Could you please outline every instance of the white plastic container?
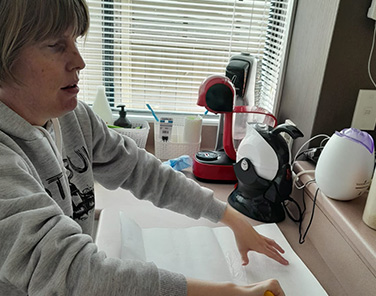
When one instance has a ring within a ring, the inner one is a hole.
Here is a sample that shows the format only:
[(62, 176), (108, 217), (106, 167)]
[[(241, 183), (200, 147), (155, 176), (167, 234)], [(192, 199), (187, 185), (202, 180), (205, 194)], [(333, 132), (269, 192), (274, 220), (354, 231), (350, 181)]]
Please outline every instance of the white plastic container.
[(150, 127), (147, 121), (142, 121), (132, 120), (132, 128), (113, 128), (113, 130), (119, 133), (127, 136), (131, 138), (136, 142), (137, 146), (141, 148), (145, 148), (150, 128)]
[(103, 86), (99, 86), (97, 90), (97, 92), (95, 100), (92, 108), (95, 113), (104, 121), (107, 123), (105, 124), (112, 125), (113, 123), (113, 119), (112, 112), (105, 93), (105, 87)]
[(185, 117), (181, 116), (182, 117), (174, 117), (173, 120), (172, 134), (170, 139), (167, 141), (162, 141), (160, 134), (160, 127), (158, 122), (154, 126), (154, 134), (155, 152), (155, 156), (161, 160), (173, 159), (183, 155), (188, 155), (193, 158), (195, 154), (199, 151), (201, 142), (201, 137), (198, 142), (194, 143), (188, 143), (184, 142), (184, 135)]
[(338, 200), (351, 200), (360, 196), (368, 189), (371, 180), (374, 167), (374, 146), (372, 137), (366, 133), (356, 129), (345, 129), (340, 132), (335, 132), (325, 146), (320, 156), (316, 167), (315, 174), (317, 184), (321, 191), (328, 197)]
[(188, 143), (197, 143), (201, 141), (202, 121), (202, 120), (201, 116), (196, 115), (198, 116), (189, 116), (185, 117), (184, 129), (183, 138), (183, 142)]

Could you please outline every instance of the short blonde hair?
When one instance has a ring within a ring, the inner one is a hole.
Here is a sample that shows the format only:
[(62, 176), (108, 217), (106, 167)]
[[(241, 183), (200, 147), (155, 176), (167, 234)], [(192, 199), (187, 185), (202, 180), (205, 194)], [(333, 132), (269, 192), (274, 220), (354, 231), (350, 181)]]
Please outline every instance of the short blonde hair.
[(35, 42), (57, 37), (65, 33), (67, 29), (73, 28), (73, 34), (78, 37), (86, 35), (89, 27), (89, 14), (87, 5), (85, 0), (0, 0), (0, 84), (6, 80), (17, 81), (12, 74), (11, 68), (13, 63), (18, 56), (19, 52), (25, 45), (29, 45)]

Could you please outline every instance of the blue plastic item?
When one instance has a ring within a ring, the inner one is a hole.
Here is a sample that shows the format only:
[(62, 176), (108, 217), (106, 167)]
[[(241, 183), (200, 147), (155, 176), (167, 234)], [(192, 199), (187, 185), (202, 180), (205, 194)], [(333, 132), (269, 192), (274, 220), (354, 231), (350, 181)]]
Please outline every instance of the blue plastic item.
[(183, 155), (177, 158), (168, 160), (164, 162), (163, 163), (163, 164), (171, 166), (174, 170), (179, 171), (184, 170), (182, 169), (188, 168), (192, 166), (193, 162), (190, 156), (186, 155)]

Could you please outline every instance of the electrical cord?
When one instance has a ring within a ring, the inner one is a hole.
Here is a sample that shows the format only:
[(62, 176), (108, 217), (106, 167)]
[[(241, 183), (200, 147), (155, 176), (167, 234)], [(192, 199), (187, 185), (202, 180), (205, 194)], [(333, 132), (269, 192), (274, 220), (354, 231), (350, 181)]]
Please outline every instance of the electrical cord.
[(314, 162), (317, 162), (320, 154), (321, 152), (324, 148), (325, 147), (320, 144), (320, 146), (318, 147), (313, 148), (309, 148), (300, 152), (296, 157), (297, 160), (299, 157), (304, 155), (305, 156), (309, 159)]
[(313, 203), (311, 216), (308, 224), (305, 231), (303, 237), (300, 231), (300, 238), (299, 243), (302, 244), (305, 242), (305, 238), (311, 226), (313, 220), (315, 208), (316, 208), (316, 203), (319, 190), (319, 188), (317, 188), (313, 199)]
[[(298, 190), (302, 190), (302, 198), (303, 208), (300, 207), (299, 203), (290, 196), (282, 203), (286, 213), (290, 219), (296, 223), (299, 223), (299, 245), (304, 243), (309, 230), (312, 224), (314, 216), (319, 188), (316, 189), (313, 199), (313, 203), (312, 208), (311, 215), (305, 230), (303, 232), (303, 222), (306, 211), (307, 210), (305, 198), (305, 188), (311, 184), (316, 183), (315, 179), (312, 179), (300, 186), (297, 184), (301, 176), (308, 173), (315, 173), (315, 170), (304, 170), (294, 175), (293, 181), (293, 187), (297, 188)], [(318, 149), (323, 149), (325, 141), (329, 140), (329, 136), (325, 134), (320, 134), (313, 137), (308, 140), (301, 146), (297, 152), (293, 162), (291, 165), (292, 172), (298, 158), (303, 155), (306, 155), (310, 152), (316, 151)], [(303, 151), (303, 148), (309, 143), (315, 139), (320, 137), (324, 137), (324, 139), (320, 142), (320, 146), (318, 147), (307, 149)], [(288, 208), (288, 203), (294, 204), (298, 212), (298, 218), (294, 217)]]
[(293, 162), (291, 166), (292, 170), (293, 170), (295, 164), (298, 157), (299, 157), (303, 154), (301, 154), (303, 148), (309, 143), (315, 139), (316, 139), (320, 137), (324, 137), (320, 144), (320, 147), (316, 147), (318, 148), (323, 147), (323, 143), (330, 138), (328, 135), (324, 134), (319, 134), (315, 136), (306, 141), (299, 149), (297, 152)]
[(308, 182), (314, 181), (315, 180), (311, 180), (301, 186), (297, 186), (297, 182), (299, 181), (299, 177), (302, 175), (309, 173), (315, 173), (315, 170), (304, 170), (306, 171), (302, 171), (295, 175), (293, 179), (293, 186), (297, 188), (299, 190), (304, 189), (306, 186)]
[[(297, 201), (290, 197), (283, 203), (283, 206), (289, 218), (296, 223), (299, 223), (299, 244), (303, 244), (313, 221), (317, 198), (319, 190), (319, 188), (317, 188), (314, 195), (311, 215), (307, 226), (304, 232), (303, 231), (303, 221), (306, 210), (307, 209), (305, 199), (305, 195), (304, 190), (302, 190), (303, 211)], [(293, 203), (296, 207), (298, 211), (298, 218), (293, 217), (293, 216), (287, 207), (287, 206), (288, 201), (289, 202)], [(315, 180), (311, 180), (304, 184), (304, 185), (303, 189), (307, 186), (312, 183), (315, 183)]]
[(371, 65), (372, 55), (374, 50), (376, 35), (376, 22), (374, 28), (372, 44), (368, 60), (368, 74), (371, 81), (374, 86), (376, 87), (376, 84), (372, 76), (371, 69)]

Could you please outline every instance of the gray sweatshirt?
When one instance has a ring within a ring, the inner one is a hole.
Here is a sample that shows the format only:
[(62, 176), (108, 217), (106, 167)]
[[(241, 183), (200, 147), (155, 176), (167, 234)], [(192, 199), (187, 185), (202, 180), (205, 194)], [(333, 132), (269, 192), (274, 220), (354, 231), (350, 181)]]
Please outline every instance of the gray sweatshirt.
[(58, 119), (51, 120), (45, 128), (32, 126), (0, 101), (0, 295), (49, 295), (103, 295), (138, 295), (142, 296), (155, 295), (186, 295), (186, 280), (182, 275), (159, 269), (152, 263), (147, 263), (107, 258), (103, 252), (99, 252), (92, 240), (95, 200), (94, 179), (108, 189), (124, 188), (131, 191), (137, 198), (149, 200), (159, 207), (167, 208), (194, 218), (205, 217), (216, 222), (222, 217), (226, 204), (214, 199), (212, 191), (201, 187), (192, 180), (164, 165), (152, 155), (137, 147), (134, 141), (111, 130), (94, 114), (88, 106), (80, 102), (75, 110)]

